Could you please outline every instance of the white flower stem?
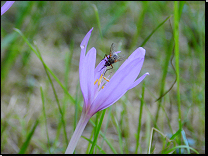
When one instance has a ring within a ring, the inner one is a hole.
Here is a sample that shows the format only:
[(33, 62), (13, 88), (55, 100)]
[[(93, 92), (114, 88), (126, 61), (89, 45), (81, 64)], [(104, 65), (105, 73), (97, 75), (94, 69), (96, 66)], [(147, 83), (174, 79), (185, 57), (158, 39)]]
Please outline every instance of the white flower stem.
[(74, 151), (80, 137), (81, 137), (81, 133), (82, 134), (84, 129), (90, 118), (86, 113), (83, 113), (85, 111), (83, 111), (81, 116), (76, 128), (72, 136), (67, 148), (65, 152), (65, 154), (73, 154)]

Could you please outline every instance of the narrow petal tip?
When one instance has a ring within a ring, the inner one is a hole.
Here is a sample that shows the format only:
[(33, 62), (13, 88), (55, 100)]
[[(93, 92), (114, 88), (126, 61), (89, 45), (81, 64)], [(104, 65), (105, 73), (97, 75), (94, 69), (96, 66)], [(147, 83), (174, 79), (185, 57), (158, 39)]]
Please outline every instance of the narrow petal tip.
[(138, 49), (140, 52), (140, 54), (141, 52), (144, 57), (145, 55), (146, 50), (142, 47), (140, 47)]
[(15, 1), (6, 1), (6, 2), (1, 8), (1, 15), (2, 15), (12, 6)]
[(92, 27), (90, 31), (94, 30), (93, 29), (93, 27)]
[(146, 73), (143, 75), (132, 84), (128, 89), (128, 90), (133, 88), (137, 86), (147, 75), (149, 75), (148, 71), (147, 73)]
[(88, 42), (91, 35), (91, 33), (93, 29), (93, 26), (88, 33), (86, 35), (82, 41), (80, 45), (80, 48), (83, 49), (84, 49)]
[(84, 49), (84, 45), (80, 45), (81, 49)]

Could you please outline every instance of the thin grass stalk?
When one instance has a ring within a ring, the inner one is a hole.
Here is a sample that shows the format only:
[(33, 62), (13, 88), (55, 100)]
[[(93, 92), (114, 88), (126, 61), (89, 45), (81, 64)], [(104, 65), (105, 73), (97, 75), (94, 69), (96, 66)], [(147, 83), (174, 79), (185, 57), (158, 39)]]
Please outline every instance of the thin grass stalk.
[[(175, 49), (175, 61), (177, 77), (177, 97), (178, 113), (178, 119), (179, 129), (182, 130), (181, 114), (181, 110), (180, 95), (180, 82), (179, 65), (179, 2), (175, 1), (174, 4), (174, 33)], [(179, 135), (179, 144), (181, 144), (181, 135)]]
[(95, 4), (92, 4), (92, 6), (94, 10), (95, 14), (98, 27), (101, 39), (102, 41), (103, 37), (101, 27), (99, 16), (98, 10)]
[(43, 108), (42, 106), (43, 112), (43, 114), (45, 122), (46, 133), (47, 139), (47, 144), (49, 153), (51, 154), (50, 147), (50, 142), (49, 137), (47, 124), (47, 120), (45, 106), (45, 102), (44, 98), (45, 100), (43, 92), (41, 85), (40, 87), (41, 96), (42, 102), (42, 104)]
[[(61, 115), (61, 121), (63, 125), (63, 130), (65, 138), (66, 145), (68, 144), (68, 140), (66, 131), (66, 127), (64, 117), (63, 111), (60, 104), (57, 93), (56, 92), (55, 88), (52, 81), (47, 69), (46, 69), (45, 65), (44, 67), (45, 71), (50, 83), (52, 87), (53, 92), (58, 106), (60, 115)], [(44, 61), (43, 60), (40, 52), (37, 46), (36, 47), (36, 43), (35, 45), (36, 49), (40, 57), (40, 61), (42, 62), (42, 65)]]
[(140, 110), (138, 124), (137, 133), (136, 137), (136, 141), (135, 154), (139, 153), (138, 152), (138, 148), (140, 144), (139, 142), (140, 136), (141, 127), (141, 123), (143, 111), (144, 99), (145, 86), (145, 82), (144, 80), (142, 87), (142, 94), (141, 101)]
[(123, 147), (122, 138), (121, 134), (120, 127), (114, 115), (112, 116), (112, 120), (116, 128), (118, 135), (119, 144), (120, 150), (120, 154), (123, 154)]
[(96, 129), (96, 133), (95, 134), (93, 143), (90, 150), (89, 154), (92, 154), (97, 141), (98, 135), (100, 131), (101, 127), (104, 117), (106, 110), (107, 109), (103, 110), (101, 115), (100, 120)]
[[(46, 62), (42, 62), (42, 63), (44, 66), (53, 77), (62, 88), (64, 91), (68, 96), (71, 102), (75, 104), (75, 101), (73, 97), (69, 94), (67, 90), (64, 86), (59, 80), (56, 76), (51, 70), (45, 63)], [(20, 30), (16, 28), (14, 28), (15, 31), (21, 35), (24, 40), (28, 45), (32, 51), (36, 54), (36, 55), (41, 61), (41, 55), (40, 57), (38, 53), (35, 49), (30, 43)]]

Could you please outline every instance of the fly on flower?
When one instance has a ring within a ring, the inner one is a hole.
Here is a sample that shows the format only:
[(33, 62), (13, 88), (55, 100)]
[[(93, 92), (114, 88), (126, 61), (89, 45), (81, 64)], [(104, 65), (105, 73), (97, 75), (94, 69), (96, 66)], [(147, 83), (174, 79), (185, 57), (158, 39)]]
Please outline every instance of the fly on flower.
[(113, 69), (112, 63), (113, 64), (116, 62), (124, 60), (125, 56), (123, 55), (119, 55), (117, 54), (121, 51), (116, 52), (115, 49), (115, 45), (113, 42), (110, 49), (110, 53), (109, 55), (105, 55), (104, 60), (105, 60), (105, 64), (104, 65), (101, 69), (101, 70), (106, 67), (111, 66), (111, 68), (105, 70), (104, 74), (105, 76), (105, 74), (108, 70)]
[[(114, 49), (114, 44), (111, 45), (110, 51), (110, 55), (106, 56), (95, 68), (96, 58), (96, 50), (93, 46), (88, 52), (86, 51), (93, 27), (85, 36), (80, 45), (81, 50), (79, 66), (79, 71), (80, 85), (84, 100), (83, 108), (81, 116), (73, 135), (72, 134), (71, 140), (66, 150), (65, 154), (72, 154), (84, 129), (91, 117), (99, 111), (103, 110), (114, 104), (117, 101), (129, 90), (137, 86), (149, 73), (146, 73), (137, 79), (144, 62), (145, 56), (145, 49), (141, 47), (138, 47), (119, 68), (115, 73), (110, 79), (104, 77), (102, 73), (98, 70), (101, 68), (104, 69), (105, 66), (106, 68), (110, 65), (113, 69), (112, 64), (119, 61), (123, 58), (118, 56), (119, 51), (115, 52)], [(102, 82), (102, 78), (103, 79), (108, 82), (104, 88), (104, 83)], [(98, 85), (94, 85), (97, 83), (98, 81)]]

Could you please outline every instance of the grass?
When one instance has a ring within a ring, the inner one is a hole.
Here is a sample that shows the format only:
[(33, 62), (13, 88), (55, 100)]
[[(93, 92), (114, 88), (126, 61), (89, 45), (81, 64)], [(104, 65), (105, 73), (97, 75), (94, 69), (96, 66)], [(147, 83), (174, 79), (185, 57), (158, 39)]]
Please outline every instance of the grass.
[[(83, 99), (79, 84), (79, 70), (80, 43), (87, 32), (94, 26), (88, 48), (95, 47), (97, 51), (97, 64), (109, 50), (112, 43), (116, 43), (118, 49), (128, 57), (138, 46), (143, 46), (146, 50), (146, 56), (140, 76), (146, 72), (150, 73), (141, 84), (129, 91), (115, 104), (93, 116), (88, 123), (74, 153), (181, 153), (205, 153), (205, 18), (205, 2), (168, 2), (17, 2), (1, 17), (1, 153), (50, 153), (55, 154), (64, 153), (82, 112)], [(112, 71), (116, 71), (121, 63), (119, 62)], [(171, 58), (175, 69), (171, 65)], [(164, 95), (169, 89), (168, 93)]]

